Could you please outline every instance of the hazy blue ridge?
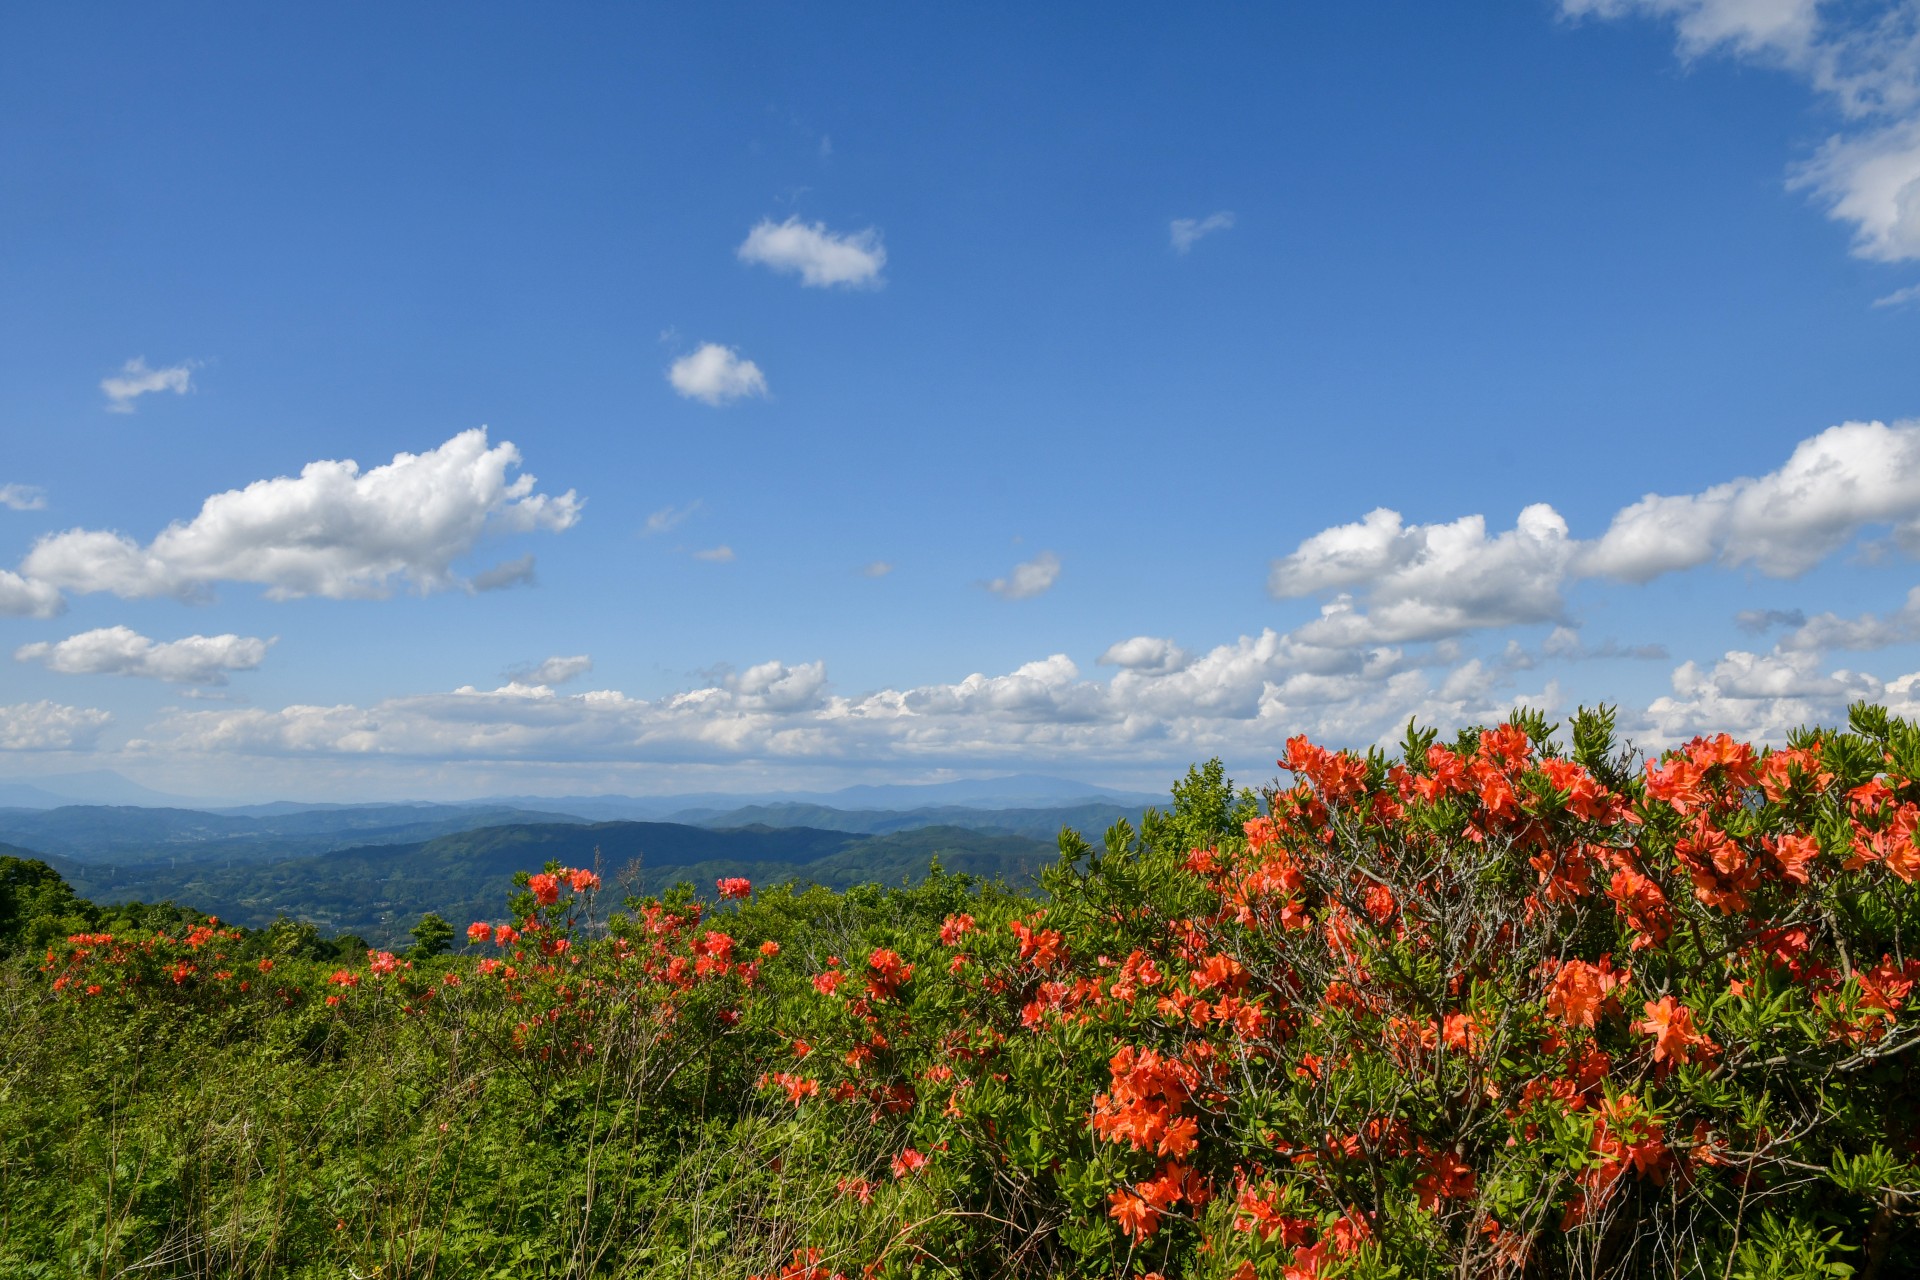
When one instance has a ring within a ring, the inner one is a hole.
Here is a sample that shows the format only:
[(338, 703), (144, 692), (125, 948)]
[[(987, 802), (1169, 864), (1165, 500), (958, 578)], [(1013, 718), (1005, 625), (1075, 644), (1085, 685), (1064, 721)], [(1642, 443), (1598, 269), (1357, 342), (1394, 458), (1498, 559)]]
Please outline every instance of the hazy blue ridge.
[(1054, 857), (1054, 840), (944, 826), (877, 835), (803, 827), (716, 829), (668, 822), (516, 824), (484, 828), (411, 843), (368, 844), (319, 854), (272, 859), (208, 856), (175, 864), (63, 860), (59, 868), (83, 896), (101, 904), (172, 899), (239, 924), (262, 926), (281, 914), (314, 924), (327, 932), (354, 932), (384, 946), (403, 941), (409, 927), (429, 909), (455, 921), (503, 919), (514, 872), (539, 869), (548, 860), (600, 869), (615, 901), (624, 894), (657, 892), (684, 878), (711, 895), (713, 879), (740, 874), (764, 883), (793, 880), (843, 887), (861, 882), (904, 883), (923, 877), (935, 856), (950, 869), (1013, 881), (1028, 878)]

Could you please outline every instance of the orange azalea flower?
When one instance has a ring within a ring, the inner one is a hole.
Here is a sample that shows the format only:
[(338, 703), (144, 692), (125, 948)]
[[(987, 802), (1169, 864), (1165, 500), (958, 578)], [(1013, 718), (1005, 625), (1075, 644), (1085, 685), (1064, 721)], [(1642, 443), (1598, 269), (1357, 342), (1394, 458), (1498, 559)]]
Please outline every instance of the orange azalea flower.
[(1654, 1062), (1680, 1066), (1699, 1058), (1709, 1057), (1718, 1049), (1713, 1041), (1695, 1028), (1693, 1012), (1669, 994), (1656, 1002), (1647, 1002), (1644, 1006), (1646, 1019), (1634, 1025), (1633, 1030), (1654, 1038), (1653, 1052)]
[(1630, 970), (1614, 970), (1609, 956), (1603, 956), (1598, 965), (1578, 960), (1568, 961), (1560, 967), (1549, 991), (1546, 1007), (1549, 1014), (1560, 1018), (1570, 1026), (1589, 1028), (1596, 1026), (1601, 1013), (1618, 1008), (1618, 1002), (1614, 992), (1627, 983), (1631, 976)]

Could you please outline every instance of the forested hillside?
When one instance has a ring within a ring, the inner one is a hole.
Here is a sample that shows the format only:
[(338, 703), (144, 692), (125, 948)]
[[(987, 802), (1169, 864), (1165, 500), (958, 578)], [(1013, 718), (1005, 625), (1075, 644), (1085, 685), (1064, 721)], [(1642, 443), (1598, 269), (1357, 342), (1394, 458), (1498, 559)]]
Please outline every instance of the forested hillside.
[(898, 885), (924, 874), (932, 857), (955, 869), (1024, 884), (1051, 858), (1051, 841), (952, 827), (921, 827), (880, 836), (805, 828), (718, 829), (654, 822), (566, 823), (496, 825), (417, 842), (371, 844), (297, 857), (210, 856), (129, 864), (49, 858), (86, 897), (100, 901), (186, 901), (236, 923), (258, 927), (284, 916), (314, 924), (326, 931), (353, 933), (385, 947), (403, 943), (412, 924), (425, 912), (471, 918), (493, 910), (511, 888), (514, 871), (553, 860), (596, 869), (630, 893), (658, 893), (681, 879), (708, 885), (722, 876), (745, 876), (767, 884), (795, 880), (840, 888), (866, 882)]

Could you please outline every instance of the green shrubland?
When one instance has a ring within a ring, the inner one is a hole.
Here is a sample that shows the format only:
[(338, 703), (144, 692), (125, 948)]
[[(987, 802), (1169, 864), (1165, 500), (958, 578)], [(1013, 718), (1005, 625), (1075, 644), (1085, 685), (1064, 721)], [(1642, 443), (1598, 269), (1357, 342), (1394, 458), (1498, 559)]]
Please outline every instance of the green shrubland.
[(1069, 830), (1037, 886), (1017, 888), (939, 869), (909, 888), (752, 887), (736, 876), (653, 895), (619, 884), (618, 867), (547, 864), (488, 920), (421, 920), (410, 948), (381, 951), (288, 921), (242, 930), (175, 907), (94, 907), (33, 859), (0, 860), (0, 1276), (1066, 1276), (1316, 1277), (1321, 1276), (1895, 1276), (1920, 1271), (1919, 1057), (1920, 729), (1863, 706), (1845, 731), (1803, 733), (1771, 752), (1719, 737), (1643, 762), (1616, 748), (1607, 714), (1585, 711), (1559, 731), (1531, 713), (1444, 740), (1414, 729), (1397, 755), (1337, 753), (1290, 741), (1281, 782), (1256, 797), (1207, 764), (1176, 784), (1168, 807), (1092, 842)]

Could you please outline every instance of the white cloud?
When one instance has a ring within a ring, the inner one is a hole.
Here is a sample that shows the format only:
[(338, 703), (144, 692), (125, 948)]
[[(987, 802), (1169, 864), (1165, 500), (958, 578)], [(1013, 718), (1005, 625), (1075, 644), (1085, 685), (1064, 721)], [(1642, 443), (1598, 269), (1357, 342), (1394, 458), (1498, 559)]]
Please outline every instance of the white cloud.
[(571, 681), (591, 672), (594, 663), (588, 654), (568, 656), (553, 656), (534, 666), (517, 669), (509, 673), (512, 682), (551, 687)]
[(429, 453), (396, 455), (392, 462), (363, 472), (353, 460), (313, 461), (299, 475), (260, 481), (209, 497), (193, 520), (173, 523), (146, 546), (116, 531), (76, 529), (40, 538), (21, 565), (26, 576), (76, 592), (110, 592), (125, 598), (165, 595), (195, 598), (222, 581), (261, 584), (274, 600), (306, 596), (377, 598), (390, 594), (394, 577), (404, 578), (422, 592), (464, 584), (451, 567), (490, 534), (566, 530), (578, 520), (582, 503), (572, 490), (557, 496), (535, 492), (533, 475), (508, 476), (522, 461), (518, 450), (508, 441), (490, 447), (485, 427), (463, 432)]
[(1920, 423), (1847, 422), (1799, 443), (1784, 467), (1755, 479), (1741, 478), (1695, 494), (1672, 496), (1650, 494), (1618, 513), (1603, 537), (1582, 556), (1580, 571), (1640, 583), (1667, 572), (1716, 561), (1729, 566), (1749, 565), (1774, 578), (1798, 576), (1838, 549), (1866, 525), (1895, 524), (1897, 538), (1908, 544), (1920, 537)]
[(1897, 290), (1874, 300), (1872, 306), (1879, 308), (1899, 307), (1915, 301), (1920, 301), (1920, 284), (1915, 284)]
[(0, 485), (0, 505), (15, 511), (33, 511), (45, 509), (47, 504), (44, 490), (36, 486), (13, 483)]
[[(1649, 495), (1617, 512), (1598, 540), (1575, 540), (1554, 508), (1538, 503), (1523, 510), (1514, 529), (1490, 536), (1480, 514), (1432, 525), (1407, 524), (1396, 510), (1376, 509), (1359, 521), (1322, 530), (1271, 564), (1268, 586), (1275, 598), (1326, 597), (1320, 616), (1293, 634), (1299, 643), (1333, 649), (1433, 641), (1485, 629), (1564, 620), (1563, 590), (1573, 581), (1602, 576), (1640, 584), (1662, 574), (1710, 564), (1749, 568), (1780, 579), (1802, 575), (1868, 529), (1891, 528), (1892, 544), (1920, 556), (1920, 422), (1844, 422), (1801, 442), (1781, 468), (1755, 478), (1739, 478), (1693, 494)], [(1557, 656), (1646, 658), (1665, 655), (1658, 646), (1623, 647), (1610, 641), (1597, 650), (1562, 645)], [(1780, 621), (1756, 614), (1741, 623), (1763, 629)]]
[(196, 685), (224, 685), (230, 672), (258, 669), (273, 641), (230, 634), (214, 636), (194, 635), (172, 642), (157, 642), (122, 625), (79, 633), (58, 642), (40, 642), (23, 645), (14, 652), (17, 661), (40, 663), (50, 670), (64, 674), (114, 674)]
[[(1575, 629), (1563, 625), (1554, 628), (1542, 645), (1542, 655), (1567, 661), (1607, 660), (1611, 659), (1664, 660), (1670, 656), (1666, 646), (1658, 643), (1626, 646), (1609, 637), (1596, 647), (1589, 647)], [(1517, 642), (1509, 642), (1508, 660), (1523, 667), (1531, 664), (1529, 660), (1523, 660)]]
[(1632, 727), (1648, 731), (1634, 734), (1642, 746), (1656, 749), (1680, 743), (1699, 733), (1725, 732), (1772, 742), (1782, 742), (1790, 731), (1802, 725), (1841, 722), (1846, 705), (1857, 700), (1886, 701), (1889, 685), (1869, 675), (1844, 670), (1824, 672), (1813, 653), (1756, 654), (1732, 650), (1709, 668), (1689, 660), (1675, 669), (1672, 679), (1673, 694), (1656, 699)]
[(1005, 599), (1014, 600), (1033, 598), (1047, 592), (1058, 579), (1062, 568), (1060, 558), (1051, 551), (1042, 551), (1031, 560), (1016, 564), (1008, 576), (991, 580), (984, 584), (988, 590)]
[(148, 751), (555, 761), (601, 760), (657, 763), (913, 761), (974, 765), (1071, 756), (1080, 761), (1152, 763), (1211, 755), (1267, 759), (1288, 734), (1299, 731), (1346, 742), (1397, 738), (1409, 713), (1447, 728), (1499, 716), (1514, 704), (1556, 706), (1558, 690), (1509, 694), (1503, 669), (1470, 660), (1430, 674), (1398, 653), (1332, 654), (1305, 648), (1269, 631), (1215, 649), (1170, 672), (1123, 669), (1107, 683), (1085, 679), (1071, 658), (1058, 653), (999, 675), (976, 673), (958, 681), (844, 696), (830, 692), (824, 663), (762, 663), (692, 690), (648, 701), (605, 689), (564, 697), (547, 685), (512, 682), (498, 689), (396, 698), (368, 707), (222, 708), (169, 712), (137, 749)]
[(682, 506), (669, 505), (653, 512), (648, 516), (642, 532), (643, 536), (653, 536), (670, 531), (683, 523), (703, 506), (702, 500), (696, 499)]
[(673, 361), (667, 372), (668, 381), (681, 396), (698, 400), (713, 406), (723, 406), (747, 397), (766, 397), (769, 393), (767, 382), (760, 368), (752, 361), (741, 358), (736, 350), (714, 343), (706, 343), (690, 354)]
[(1683, 55), (1697, 57), (1724, 46), (1747, 56), (1770, 56), (1796, 62), (1804, 57), (1812, 42), (1819, 0), (1562, 0), (1563, 12), (1572, 17), (1620, 18), (1635, 13), (1672, 18), (1676, 23)]
[(1219, 211), (1203, 219), (1181, 218), (1172, 220), (1169, 225), (1170, 241), (1174, 251), (1185, 256), (1198, 240), (1215, 232), (1230, 229), (1235, 225), (1235, 214), (1230, 211)]
[(881, 273), (888, 258), (878, 232), (873, 228), (851, 233), (830, 233), (823, 223), (804, 224), (796, 215), (778, 224), (767, 218), (755, 225), (736, 252), (741, 261), (765, 265), (782, 273), (798, 274), (805, 286), (880, 287), (884, 282)]
[(1740, 630), (1753, 634), (1762, 634), (1776, 627), (1798, 628), (1804, 626), (1807, 620), (1804, 610), (1751, 609), (1740, 611), (1735, 618), (1736, 625)]
[(862, 575), (871, 578), (879, 578), (890, 574), (895, 566), (889, 562), (876, 560), (868, 564), (861, 569)]
[(1720, 52), (1795, 74), (1834, 106), (1850, 124), (1793, 173), (1790, 185), (1811, 190), (1827, 205), (1830, 216), (1853, 226), (1856, 255), (1888, 262), (1920, 258), (1920, 4), (1905, 0), (1879, 5), (1846, 5), (1810, 0), (1562, 0), (1563, 13), (1613, 19), (1637, 13), (1675, 21), (1681, 54), (1689, 59)]
[(1110, 645), (1096, 661), (1101, 665), (1114, 665), (1130, 671), (1158, 674), (1165, 674), (1181, 670), (1191, 663), (1193, 657), (1171, 640), (1158, 637), (1138, 636)]
[(536, 558), (531, 552), (520, 557), (499, 563), (473, 577), (469, 586), (475, 592), (487, 592), (523, 585), (533, 585), (536, 580)]
[(191, 389), (191, 375), (196, 363), (190, 361), (174, 366), (158, 369), (148, 368), (143, 357), (137, 357), (126, 362), (119, 373), (102, 379), (99, 386), (108, 398), (107, 408), (110, 413), (133, 413), (137, 399), (142, 395), (166, 391), (184, 395)]
[(737, 559), (736, 554), (729, 545), (723, 544), (712, 548), (693, 551), (693, 558), (707, 563), (732, 563)]
[(91, 747), (112, 717), (103, 710), (68, 706), (46, 701), (0, 706), (0, 750), (84, 750)]
[(778, 661), (768, 661), (753, 666), (727, 681), (725, 686), (734, 694), (737, 705), (751, 711), (798, 712), (816, 707), (826, 684), (825, 664), (818, 661), (790, 667)]
[(1809, 618), (1797, 610), (1781, 616), (1783, 624), (1793, 626), (1777, 642), (1776, 649), (1785, 652), (1821, 652), (1835, 649), (1861, 651), (1877, 650), (1920, 640), (1920, 588), (1913, 588), (1901, 608), (1886, 614), (1866, 613), (1846, 618), (1829, 611)]
[(0, 616), (27, 616), (41, 618), (57, 616), (65, 610), (65, 601), (53, 585), (0, 569)]
[(1364, 600), (1341, 594), (1323, 608), (1322, 616), (1299, 630), (1301, 641), (1324, 646), (1360, 646), (1436, 639), (1473, 629), (1557, 620), (1564, 613), (1560, 590), (1574, 547), (1564, 521), (1550, 505), (1534, 504), (1521, 511), (1514, 529), (1488, 537), (1484, 517), (1474, 514), (1446, 524), (1404, 525), (1398, 512), (1378, 508), (1359, 523), (1336, 527), (1306, 539), (1293, 553), (1272, 563), (1268, 590), (1279, 599), (1350, 587), (1365, 587)]

